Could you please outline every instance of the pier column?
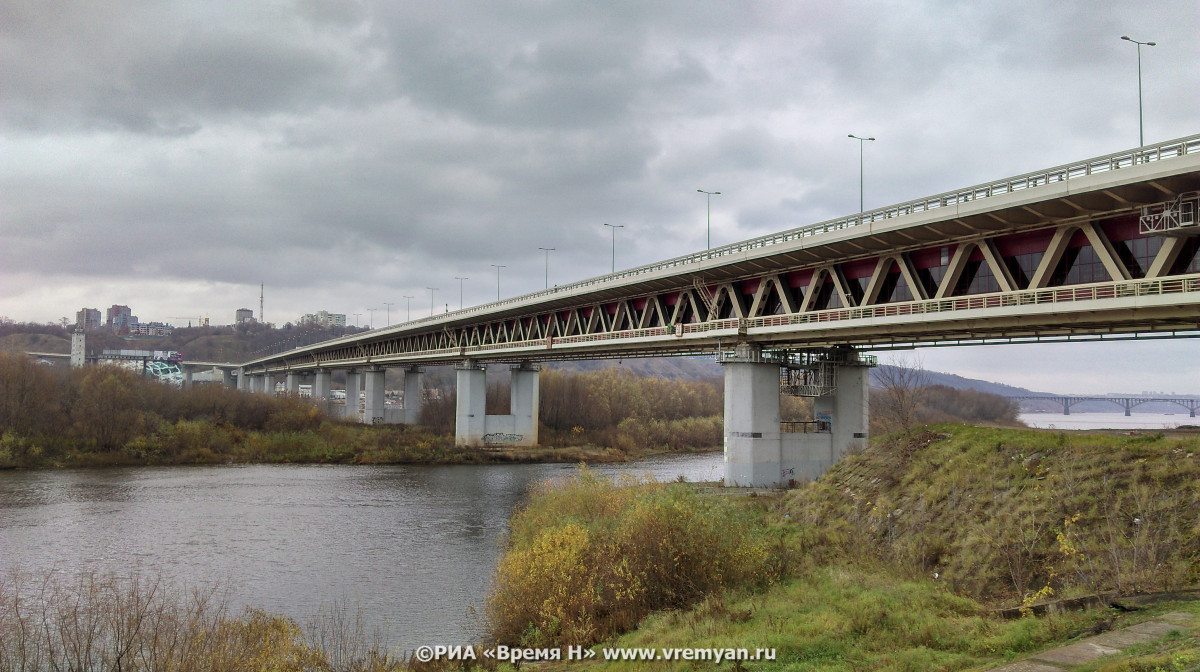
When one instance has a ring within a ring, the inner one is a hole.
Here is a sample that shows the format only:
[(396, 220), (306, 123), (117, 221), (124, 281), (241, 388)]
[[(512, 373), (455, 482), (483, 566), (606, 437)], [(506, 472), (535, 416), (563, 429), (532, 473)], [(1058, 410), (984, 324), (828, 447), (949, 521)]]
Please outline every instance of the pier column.
[(386, 422), (385, 409), (385, 368), (374, 367), (364, 372), (365, 386), (365, 405), (363, 422), (367, 424), (382, 424)]
[(359, 401), (361, 386), (361, 380), (359, 372), (354, 369), (347, 371), (346, 388), (346, 399), (344, 413), (344, 418), (361, 421)]
[(225, 368), (223, 369), (219, 369), (221, 373), (221, 382), (226, 387), (235, 387), (234, 373), (232, 369)]
[(194, 375), (193, 367), (189, 366), (182, 366), (182, 388), (190, 388), (193, 384), (193, 373)]
[(331, 382), (332, 375), (330, 369), (320, 369), (315, 372), (313, 391), (313, 397), (314, 401), (328, 401), (330, 398)]
[(780, 366), (776, 363), (763, 361), (760, 348), (753, 344), (744, 343), (737, 346), (733, 355), (723, 358), (725, 384), (724, 395), (724, 454), (725, 468), (724, 481), (727, 486), (772, 486), (781, 482), (782, 450), (780, 427)]
[(1070, 415), (1070, 410), (1071, 402), (1069, 398), (1063, 398), (1063, 415)]
[(486, 433), (486, 379), (485, 369), (474, 360), (467, 360), (456, 365), (456, 408), (455, 441), (458, 446), (483, 446), (483, 438)]
[(814, 412), (818, 417), (825, 416), (829, 418), (831, 439), (831, 464), (838, 462), (849, 453), (866, 449), (869, 424), (869, 367), (848, 363), (837, 366), (837, 389), (833, 396), (814, 398)]
[[(511, 368), (510, 407), (510, 414), (512, 418), (512, 428), (503, 442), (507, 445), (526, 447), (536, 446), (538, 442), (540, 390), (540, 368), (527, 362)], [(491, 434), (491, 427), (487, 428)]]
[(243, 368), (239, 367), (237, 370), (237, 390), (250, 391), (250, 379)]
[(299, 372), (289, 370), (286, 374), (285, 393), (294, 396), (299, 396), (299, 385), (303, 375)]
[(527, 363), (511, 368), (510, 413), (506, 415), (486, 415), (486, 369), (474, 361), (468, 360), (457, 365), (456, 422), (456, 445), (477, 447), (488, 446), (530, 447), (538, 444), (538, 410), (540, 398), (540, 369)]
[(405, 368), (404, 375), (403, 420), (404, 424), (414, 425), (419, 423), (421, 411), (423, 406), (423, 376), (424, 370), (416, 366)]

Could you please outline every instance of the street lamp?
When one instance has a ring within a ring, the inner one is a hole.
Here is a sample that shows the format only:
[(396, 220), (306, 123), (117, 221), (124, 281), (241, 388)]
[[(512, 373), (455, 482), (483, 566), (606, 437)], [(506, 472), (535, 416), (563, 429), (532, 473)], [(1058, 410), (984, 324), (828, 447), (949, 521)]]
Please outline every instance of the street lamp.
[(384, 302), (383, 306), (384, 305), (386, 309), (387, 321), (387, 325), (390, 326), (390, 307), (396, 304), (393, 302)]
[(612, 231), (612, 268), (611, 272), (615, 274), (615, 228), (624, 228), (626, 225), (615, 225), (604, 223), (603, 225), (610, 228)]
[(505, 265), (490, 264), (492, 267), (496, 268), (497, 280), (497, 301), (501, 300), (500, 299), (500, 269), (508, 266)]
[(545, 286), (548, 290), (548, 258), (550, 250), (555, 252), (556, 248), (550, 248), (538, 247), (538, 249), (545, 252)]
[(701, 189), (697, 189), (698, 192), (706, 194), (706, 199), (708, 208), (707, 243), (708, 249), (711, 249), (711, 195), (720, 195), (722, 192), (709, 192)]
[(407, 295), (403, 295), (401, 297), (406, 299), (406, 321), (411, 321), (411, 299), (416, 297)]
[(1120, 39), (1131, 42), (1137, 45), (1138, 67), (1138, 92), (1139, 114), (1139, 146), (1144, 146), (1143, 121), (1142, 90), (1141, 59), (1141, 46), (1155, 46), (1156, 42), (1143, 42), (1131, 39), (1129, 36), (1122, 36)]
[(369, 316), (370, 321), (369, 324), (369, 328), (373, 330), (373, 315), (374, 311), (378, 310), (378, 308), (370, 308), (366, 309), (370, 315)]
[(465, 277), (455, 276), (455, 279), (459, 280), (460, 284), (460, 310), (464, 309), (463, 308), (463, 282), (470, 277)]
[(359, 318), (361, 317), (362, 313), (353, 313), (356, 319), (356, 328), (359, 327)]
[(434, 313), (434, 292), (439, 290), (437, 289), (439, 288), (427, 287), (425, 288), (431, 292), (431, 309), (430, 316), (432, 317)]
[(862, 223), (864, 209), (863, 186), (863, 147), (864, 141), (875, 141), (875, 137), (869, 137), (865, 138), (857, 136), (853, 134), (849, 134), (848, 137), (858, 140), (860, 143), (860, 213), (859, 224)]

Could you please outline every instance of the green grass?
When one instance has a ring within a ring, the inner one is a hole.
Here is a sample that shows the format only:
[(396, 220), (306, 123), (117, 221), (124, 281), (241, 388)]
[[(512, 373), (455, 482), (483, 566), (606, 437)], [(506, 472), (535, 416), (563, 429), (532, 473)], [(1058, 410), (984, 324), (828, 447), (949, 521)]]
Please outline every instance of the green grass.
[[(1072, 612), (1048, 618), (999, 619), (974, 600), (957, 596), (933, 581), (903, 581), (882, 570), (869, 571), (851, 567), (821, 567), (802, 577), (792, 578), (762, 593), (710, 598), (693, 610), (659, 613), (644, 621), (639, 629), (605, 646), (675, 648), (775, 648), (775, 662), (754, 662), (754, 669), (851, 671), (862, 670), (961, 670), (1009, 660), (1041, 649), (1111, 618), (1106, 610)], [(662, 669), (690, 669), (687, 663), (663, 664)], [(637, 669), (636, 664), (608, 664), (614, 669)]]
[[(746, 663), (749, 669), (848, 670), (965, 670), (997, 665), (1103, 630), (1145, 620), (1162, 610), (1122, 614), (1106, 608), (1049, 610), (1049, 615), (1004, 619), (1000, 607), (1028, 607), (1069, 596), (1109, 592), (1132, 594), (1200, 584), (1200, 437), (1151, 434), (1104, 435), (940, 425), (906, 435), (883, 437), (861, 454), (849, 456), (819, 480), (776, 497), (719, 497), (742, 510), (740, 532), (766, 543), (777, 579), (762, 586), (737, 585), (708, 593), (692, 606), (654, 612), (623, 634), (606, 638), (603, 646), (645, 648), (775, 648), (776, 661)], [(1188, 635), (1141, 654), (1149, 666), (1112, 669), (1147, 670), (1188, 664), (1196, 643)], [(573, 506), (540, 506), (537, 528), (548, 528), (577, 515)], [(574, 663), (579, 668), (641, 669), (642, 663)], [(655, 669), (696, 669), (697, 662), (658, 662)], [(572, 575), (588, 586), (588, 569), (576, 567)]]

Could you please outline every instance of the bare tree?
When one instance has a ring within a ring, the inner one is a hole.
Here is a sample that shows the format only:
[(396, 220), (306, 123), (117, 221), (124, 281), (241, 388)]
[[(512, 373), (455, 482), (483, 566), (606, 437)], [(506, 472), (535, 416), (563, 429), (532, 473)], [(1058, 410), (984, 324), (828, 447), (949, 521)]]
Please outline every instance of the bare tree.
[(880, 419), (888, 431), (909, 430), (918, 420), (918, 412), (922, 405), (928, 386), (928, 376), (919, 357), (915, 356), (911, 358), (895, 356), (876, 370), (875, 378), (882, 389), (882, 394), (877, 406), (880, 413)]

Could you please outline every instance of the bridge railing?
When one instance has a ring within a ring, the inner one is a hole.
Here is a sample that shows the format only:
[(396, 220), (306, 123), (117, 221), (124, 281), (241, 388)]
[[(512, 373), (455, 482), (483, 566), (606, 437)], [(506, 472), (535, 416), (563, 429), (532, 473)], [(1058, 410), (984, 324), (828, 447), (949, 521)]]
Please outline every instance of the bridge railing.
[(490, 303), (410, 321), (404, 325), (415, 325), (444, 319), (448, 316), (465, 316), (535, 299), (544, 298), (597, 285), (688, 265), (835, 231), (850, 229), (875, 222), (1012, 193), (1090, 175), (1200, 152), (1200, 134), (1067, 164), (868, 211), (863, 214), (833, 219), (694, 253)]
[[(792, 325), (894, 316), (917, 315), (979, 309), (1074, 302), (1127, 297), (1200, 292), (1200, 274), (1165, 279), (1135, 280), (978, 295), (869, 306), (745, 319), (746, 328)], [(685, 325), (684, 332), (693, 333), (692, 328), (701, 325)]]

